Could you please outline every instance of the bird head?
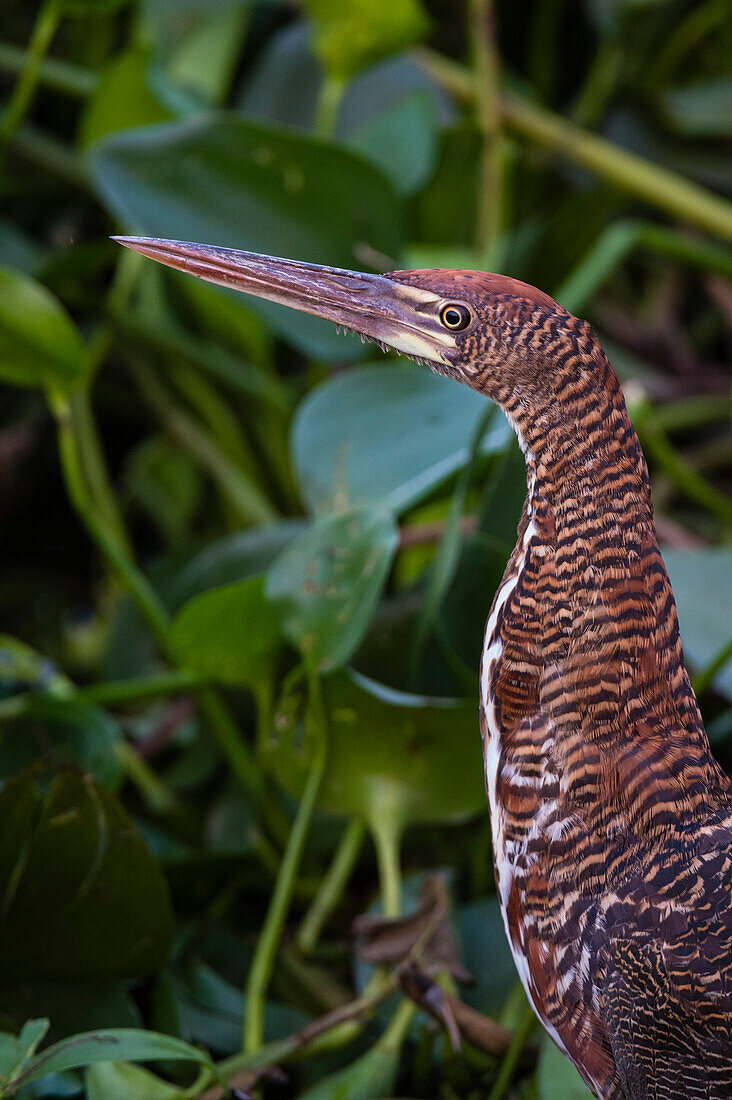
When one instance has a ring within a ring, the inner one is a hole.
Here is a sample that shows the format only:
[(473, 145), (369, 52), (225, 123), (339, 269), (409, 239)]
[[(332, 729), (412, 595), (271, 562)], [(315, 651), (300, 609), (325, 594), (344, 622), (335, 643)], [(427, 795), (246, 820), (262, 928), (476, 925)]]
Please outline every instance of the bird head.
[(501, 405), (524, 440), (536, 424), (542, 433), (561, 420), (556, 394), (562, 390), (562, 372), (590, 369), (597, 349), (586, 325), (570, 315), (548, 295), (530, 285), (505, 276), (475, 271), (429, 269), (373, 274), (322, 266), (226, 248), (153, 238), (115, 237), (119, 244), (194, 276), (324, 318), (379, 344), (385, 350), (391, 348), (481, 392)]

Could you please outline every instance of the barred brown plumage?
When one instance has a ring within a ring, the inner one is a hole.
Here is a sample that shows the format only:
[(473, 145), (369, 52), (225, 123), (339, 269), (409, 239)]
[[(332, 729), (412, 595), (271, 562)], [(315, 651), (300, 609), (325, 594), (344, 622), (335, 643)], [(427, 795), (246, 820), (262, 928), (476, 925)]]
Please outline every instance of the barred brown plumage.
[(517, 432), (527, 463), (528, 493), (516, 544), (488, 618), (481, 672), (481, 714), (487, 791), (491, 809), (496, 879), (506, 930), (522, 981), (541, 1021), (599, 1098), (721, 1100), (732, 1095), (732, 800), (728, 781), (711, 753), (683, 659), (675, 603), (655, 534), (647, 467), (614, 373), (588, 325), (572, 316), (543, 292), (503, 276), (436, 269), (370, 275), (183, 242), (122, 238), (122, 243), (181, 270), (322, 316), (420, 360), (500, 403)]

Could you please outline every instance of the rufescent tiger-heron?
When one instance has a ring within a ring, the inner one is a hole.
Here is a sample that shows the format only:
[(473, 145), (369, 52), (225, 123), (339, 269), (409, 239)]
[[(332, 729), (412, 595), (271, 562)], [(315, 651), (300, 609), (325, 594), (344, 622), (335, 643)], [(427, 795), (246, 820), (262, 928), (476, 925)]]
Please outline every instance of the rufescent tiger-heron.
[(714, 1100), (732, 1097), (732, 802), (729, 782), (712, 755), (684, 662), (675, 603), (656, 538), (647, 467), (615, 374), (588, 325), (539, 290), (510, 278), (476, 271), (414, 270), (378, 275), (319, 266), (229, 249), (155, 239), (121, 237), (119, 243), (177, 269), (330, 320), (466, 384), (500, 405), (516, 432), (526, 460), (528, 491), (515, 546), (488, 617), (480, 678), (480, 715), (497, 887), (507, 935), (521, 980), (538, 1017), (598, 1098)]

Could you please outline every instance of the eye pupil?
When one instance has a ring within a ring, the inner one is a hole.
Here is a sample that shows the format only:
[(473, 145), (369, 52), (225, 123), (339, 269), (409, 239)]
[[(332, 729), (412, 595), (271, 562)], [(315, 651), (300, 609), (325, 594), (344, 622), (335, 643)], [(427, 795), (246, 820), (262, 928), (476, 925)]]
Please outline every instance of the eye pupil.
[(461, 330), (466, 328), (470, 322), (471, 316), (467, 308), (461, 305), (449, 305), (444, 307), (441, 313), (441, 319), (445, 327), (454, 330)]

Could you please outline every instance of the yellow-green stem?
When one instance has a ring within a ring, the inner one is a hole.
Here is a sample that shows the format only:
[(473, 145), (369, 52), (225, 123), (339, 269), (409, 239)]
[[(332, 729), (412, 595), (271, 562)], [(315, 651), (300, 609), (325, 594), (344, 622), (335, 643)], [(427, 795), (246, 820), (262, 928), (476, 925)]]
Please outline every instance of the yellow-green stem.
[(371, 822), (371, 830), (376, 852), (383, 911), (384, 917), (395, 918), (401, 916), (401, 903), (400, 828), (387, 816)]
[[(514, 93), (504, 92), (501, 98), (501, 113), (505, 128), (578, 164), (630, 194), (634, 195), (671, 216), (689, 222), (732, 244), (732, 204), (673, 172), (625, 150), (606, 139), (585, 131), (550, 111)], [(475, 90), (472, 74), (463, 66), (425, 48), (415, 51), (417, 61), (452, 93), (467, 102), (473, 102)]]
[(352, 873), (362, 847), (366, 831), (363, 821), (353, 817), (346, 828), (330, 865), (322, 881), (320, 889), (302, 921), (296, 939), (297, 947), (303, 955), (310, 955), (314, 951), (323, 928), (338, 904)]
[(316, 110), (315, 131), (318, 136), (324, 139), (331, 139), (334, 135), (339, 107), (346, 87), (346, 81), (339, 77), (326, 75), (322, 84)]
[(243, 1049), (245, 1053), (253, 1053), (262, 1046), (264, 1031), (265, 998), (271, 975), (277, 950), (283, 931), (306, 838), (327, 761), (327, 735), (319, 678), (313, 674), (310, 679), (309, 702), (309, 721), (314, 734), (314, 755), (309, 775), (283, 857), (266, 917), (256, 947), (246, 986)]
[(499, 58), (495, 43), (495, 13), (493, 0), (471, 0), (469, 10), (471, 47), (473, 56), (476, 113), (482, 137), (481, 163), (475, 248), (485, 259), (486, 264), (492, 268), (499, 266), (497, 254), (502, 227), (503, 201), (503, 156), (501, 123), (499, 73)]
[(28, 49), (25, 64), (4, 112), (0, 118), (0, 156), (9, 143), (28, 112), (39, 77), (41, 65), (58, 26), (61, 16), (56, 0), (45, 0), (36, 19)]
[(505, 1055), (496, 1081), (492, 1090), (489, 1095), (489, 1100), (502, 1100), (509, 1087), (522, 1051), (536, 1023), (536, 1016), (527, 1001), (523, 1010), (517, 1026), (514, 1031), (509, 1047)]

